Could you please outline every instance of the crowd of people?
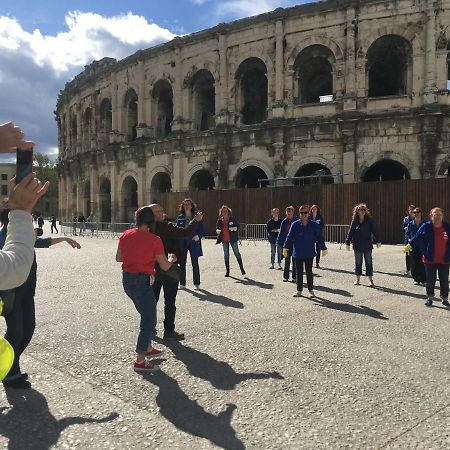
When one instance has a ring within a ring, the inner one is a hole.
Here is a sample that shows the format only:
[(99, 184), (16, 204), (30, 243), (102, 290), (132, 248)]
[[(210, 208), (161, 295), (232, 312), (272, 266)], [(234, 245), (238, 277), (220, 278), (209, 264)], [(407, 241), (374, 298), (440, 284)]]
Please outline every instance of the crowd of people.
[[(153, 345), (156, 329), (156, 307), (162, 291), (164, 299), (164, 340), (184, 340), (186, 336), (175, 329), (176, 299), (179, 288), (185, 288), (187, 283), (187, 256), (190, 255), (194, 289), (200, 289), (201, 281), (199, 259), (203, 255), (202, 242), (205, 232), (202, 213), (192, 199), (186, 198), (179, 206), (179, 215), (174, 223), (167, 220), (161, 205), (153, 204), (139, 208), (136, 212), (134, 226), (123, 233), (118, 242), (116, 261), (122, 264), (122, 283), (125, 294), (131, 299), (140, 317), (140, 328), (135, 349), (136, 357), (133, 366), (136, 371), (156, 371), (159, 367), (151, 361), (164, 351)], [(42, 238), (42, 222), (34, 231), (31, 213), (37, 201), (48, 189), (48, 182), (42, 184), (32, 172), (18, 184), (13, 177), (10, 183), (10, 195), (0, 215), (0, 297), (7, 326), (6, 337), (15, 352), (13, 364), (3, 383), (10, 388), (27, 388), (31, 386), (27, 374), (20, 370), (20, 357), (32, 338), (35, 326), (35, 310), (34, 301), (37, 269), (34, 247), (46, 248), (64, 241), (77, 250), (81, 244), (70, 238)], [(285, 217), (281, 220), (279, 208), (272, 208), (271, 217), (267, 223), (267, 239), (270, 246), (270, 269), (283, 270), (283, 282), (291, 280), (296, 283), (295, 297), (303, 297), (304, 273), (309, 297), (315, 297), (313, 267), (320, 268), (320, 258), (328, 255), (324, 237), (325, 221), (319, 206), (302, 204), (296, 217), (294, 206), (285, 207)], [(450, 307), (448, 300), (450, 253), (450, 224), (444, 221), (444, 211), (437, 207), (430, 211), (429, 220), (425, 220), (421, 209), (411, 204), (402, 225), (405, 237), (406, 274), (411, 274), (416, 284), (426, 286), (426, 306), (433, 306), (436, 281), (439, 275), (441, 303), (446, 307)], [(370, 288), (374, 287), (372, 245), (381, 246), (379, 234), (366, 203), (355, 205), (345, 241), (346, 249), (353, 247), (355, 266), (355, 285), (360, 285), (364, 262)], [(221, 205), (216, 224), (217, 244), (222, 244), (226, 277), (230, 277), (230, 245), (242, 275), (247, 275), (239, 248), (239, 222), (228, 205)], [(32, 149), (33, 143), (25, 140), (21, 130), (10, 123), (0, 126), (0, 152), (13, 152), (17, 147)], [(73, 222), (80, 224), (80, 234), (86, 230), (85, 224), (95, 220), (91, 217), (77, 216)], [(51, 217), (52, 230), (56, 229), (56, 217)]]

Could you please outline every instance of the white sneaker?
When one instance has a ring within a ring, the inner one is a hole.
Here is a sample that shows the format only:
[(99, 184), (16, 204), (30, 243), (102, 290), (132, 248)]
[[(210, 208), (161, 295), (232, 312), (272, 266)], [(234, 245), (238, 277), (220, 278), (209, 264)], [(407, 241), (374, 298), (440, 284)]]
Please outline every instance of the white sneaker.
[(200, 285), (194, 285), (194, 289), (197, 290), (199, 290), (200, 289)]
[(268, 268), (270, 269), (274, 269), (274, 265), (272, 265)]
[(282, 266), (279, 262), (278, 265), (278, 270), (282, 270)]
[(295, 297), (301, 297), (302, 295), (302, 291), (298, 291), (292, 296)]
[(308, 293), (309, 291), (309, 295), (311, 298), (316, 296), (315, 295), (315, 294), (313, 290), (309, 290)]

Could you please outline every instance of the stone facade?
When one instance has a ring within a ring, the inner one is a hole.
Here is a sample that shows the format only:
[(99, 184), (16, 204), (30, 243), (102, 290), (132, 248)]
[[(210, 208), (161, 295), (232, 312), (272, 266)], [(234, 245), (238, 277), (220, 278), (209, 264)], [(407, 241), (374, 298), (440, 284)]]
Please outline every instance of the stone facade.
[(450, 0), (403, 0), (393, 1), (363, 0), (331, 0), (284, 9), (208, 29), (132, 55), (120, 61), (105, 58), (90, 65), (60, 92), (55, 115), (59, 129), (60, 217), (69, 218), (75, 213), (94, 214), (102, 221), (130, 221), (136, 206), (154, 201), (160, 192), (193, 189), (221, 189), (290, 183), (330, 182), (343, 183), (375, 180), (448, 176), (449, 167), (450, 94), (447, 88), (450, 10)]

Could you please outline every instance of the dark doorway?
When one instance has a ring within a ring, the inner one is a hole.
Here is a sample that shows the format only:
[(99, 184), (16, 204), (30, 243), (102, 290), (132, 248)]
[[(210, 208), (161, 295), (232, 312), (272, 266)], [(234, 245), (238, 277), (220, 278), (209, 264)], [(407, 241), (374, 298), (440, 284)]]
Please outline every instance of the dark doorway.
[(410, 175), (407, 169), (400, 163), (396, 161), (384, 159), (372, 165), (365, 173), (363, 177), (364, 182), (400, 180), (410, 179)]
[(157, 193), (161, 193), (170, 192), (172, 189), (171, 181), (170, 177), (167, 173), (163, 172), (157, 172), (159, 173), (155, 174), (152, 180), (151, 185), (151, 190), (152, 194)]
[(294, 179), (294, 185), (324, 184), (334, 184), (334, 179), (330, 170), (325, 166), (321, 164), (317, 163), (311, 163), (303, 166), (296, 172), (295, 177), (302, 177), (299, 179)]
[(194, 75), (192, 83), (193, 104), (194, 114), (193, 121), (194, 119), (194, 129), (201, 131), (208, 130), (214, 128), (215, 124), (215, 88), (213, 75), (207, 70), (200, 70)]
[(133, 89), (129, 89), (125, 97), (125, 105), (127, 117), (127, 130), (128, 138), (131, 142), (137, 138), (138, 112), (138, 97), (136, 93)]
[(166, 137), (171, 133), (173, 117), (173, 92), (172, 87), (168, 80), (164, 79), (157, 81), (153, 89), (152, 97), (153, 97), (156, 109), (156, 113), (155, 134), (157, 138), (162, 138)]
[(189, 184), (189, 188), (192, 190), (214, 190), (215, 186), (214, 178), (207, 170), (203, 169), (194, 173), (191, 178)]
[[(243, 169), (239, 169), (236, 178), (236, 188), (252, 188), (265, 187), (269, 184), (267, 174), (263, 170), (258, 167), (254, 166), (248, 166)], [(260, 181), (258, 180), (266, 180), (268, 181)]]
[(103, 178), (100, 184), (99, 190), (100, 194), (100, 218), (101, 222), (111, 223), (111, 183), (109, 179)]

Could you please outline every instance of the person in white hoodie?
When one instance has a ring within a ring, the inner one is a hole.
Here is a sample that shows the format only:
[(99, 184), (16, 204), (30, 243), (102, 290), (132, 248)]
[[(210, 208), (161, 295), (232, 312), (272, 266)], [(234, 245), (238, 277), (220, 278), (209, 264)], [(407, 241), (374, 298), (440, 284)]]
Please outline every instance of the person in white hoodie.
[[(32, 222), (31, 212), (39, 198), (43, 196), (49, 187), (49, 182), (42, 184), (36, 177), (36, 173), (31, 173), (16, 185), (15, 177), (10, 181), (9, 208), (10, 206), (8, 235), (4, 246), (0, 253), (0, 290), (8, 290), (19, 286), (24, 283), (28, 276), (33, 262), (35, 235)], [(28, 141), (24, 141), (24, 133), (12, 123), (0, 124), (0, 153), (12, 153), (18, 148), (31, 150), (35, 143)]]

